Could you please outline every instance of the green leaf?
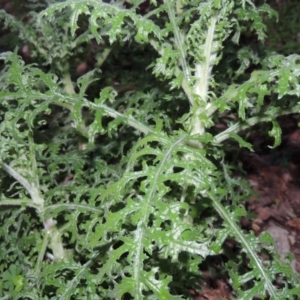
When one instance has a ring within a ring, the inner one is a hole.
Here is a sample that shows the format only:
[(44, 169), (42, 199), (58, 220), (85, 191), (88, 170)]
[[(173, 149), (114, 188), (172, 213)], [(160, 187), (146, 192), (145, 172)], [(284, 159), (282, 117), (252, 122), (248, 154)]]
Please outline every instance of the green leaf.
[(15, 286), (15, 290), (16, 292), (20, 292), (22, 290), (24, 282), (24, 277), (20, 275), (17, 275), (17, 276), (13, 278), (13, 282)]
[(90, 12), (87, 6), (84, 2), (77, 2), (75, 5), (75, 2), (72, 6), (71, 4), (72, 14), (70, 18), (70, 21), (71, 33), (74, 38), (75, 34), (75, 33), (78, 28), (79, 28), (77, 24), (79, 16), (83, 14), (88, 15), (90, 15)]
[(277, 121), (272, 121), (272, 123), (273, 127), (272, 127), (271, 131), (268, 132), (271, 137), (274, 137), (275, 141), (273, 146), (268, 146), (271, 148), (276, 148), (281, 143), (281, 139), (282, 131), (280, 126)]
[(244, 140), (243, 138), (236, 134), (232, 132), (232, 133), (229, 134), (229, 136), (233, 138), (238, 142), (240, 147), (245, 147), (249, 149), (250, 151), (254, 151), (252, 145)]

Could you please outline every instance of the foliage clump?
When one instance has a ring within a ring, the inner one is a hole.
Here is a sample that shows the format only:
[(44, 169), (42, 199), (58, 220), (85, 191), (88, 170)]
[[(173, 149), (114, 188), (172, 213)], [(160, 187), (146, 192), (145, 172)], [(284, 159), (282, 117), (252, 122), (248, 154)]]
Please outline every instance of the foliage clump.
[[(261, 43), (266, 37), (265, 19), (277, 15), (267, 4), (255, 6), (252, 1), (209, 0), (205, 1), (119, 1), (71, 0), (60, 2), (50, 1), (31, 1), (13, 16), (2, 10), (0, 16), (10, 36), (15, 36), (10, 47), (1, 53), (0, 95), (1, 115), (1, 193), (0, 232), (2, 249), (0, 295), (6, 299), (190, 299), (189, 288), (197, 286), (200, 265), (207, 258), (224, 253), (224, 242), (231, 237), (241, 247), (237, 257), (229, 259), (224, 267), (236, 299), (252, 299), (256, 296), (278, 299), (293, 299), (300, 291), (296, 286), (297, 279), (287, 261), (281, 261), (276, 253), (271, 237), (266, 234), (257, 237), (242, 230), (238, 220), (247, 214), (242, 202), (251, 191), (241, 179), (231, 177), (231, 166), (224, 162), (224, 152), (228, 138), (237, 141), (240, 147), (253, 148), (238, 133), (260, 122), (268, 122), (273, 125), (269, 133), (274, 139), (274, 148), (280, 143), (281, 130), (277, 120), (278, 116), (299, 111), (299, 55), (286, 56), (254, 50), (239, 41), (250, 32)], [(226, 120), (226, 128), (221, 130), (215, 125)], [(269, 252), (269, 260), (262, 260), (262, 251)], [(275, 282), (279, 275), (282, 279), (280, 285)]]

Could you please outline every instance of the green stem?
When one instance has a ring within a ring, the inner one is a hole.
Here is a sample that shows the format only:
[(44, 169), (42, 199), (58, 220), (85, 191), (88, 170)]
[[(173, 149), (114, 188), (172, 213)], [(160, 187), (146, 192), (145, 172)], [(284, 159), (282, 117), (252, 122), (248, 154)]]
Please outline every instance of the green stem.
[(190, 82), (190, 77), (191, 77), (186, 58), (186, 54), (184, 48), (184, 44), (182, 36), (182, 34), (179, 29), (177, 25), (174, 13), (173, 5), (170, 0), (164, 0), (167, 5), (167, 10), (169, 18), (173, 26), (174, 30), (175, 43), (180, 53), (180, 62), (184, 76), (184, 77), (187, 82)]
[[(181, 85), (188, 98), (191, 105), (194, 105), (195, 103), (192, 91), (190, 85), (191, 80), (191, 76), (186, 58), (186, 54), (184, 48), (184, 41), (183, 34), (179, 29), (176, 22), (172, 5), (169, 0), (164, 0), (167, 5), (168, 12), (169, 18), (172, 24), (174, 29), (175, 43), (180, 52), (180, 62), (184, 76)], [(159, 48), (157, 44), (152, 40), (150, 40), (151, 45), (159, 52), (162, 57), (163, 55), (164, 50), (159, 50)], [(182, 4), (180, 0), (178, 0), (176, 4), (177, 13), (181, 14), (182, 12)], [(180, 70), (177, 66), (175, 70), (175, 75), (178, 76), (180, 75)]]
[(22, 185), (29, 194), (33, 203), (38, 211), (40, 214), (43, 210), (44, 206), (44, 199), (41, 197), (39, 192), (35, 186), (29, 183), (30, 182), (17, 172), (11, 167), (5, 163), (1, 163), (1, 167), (10, 175), (17, 181)]
[[(259, 116), (250, 118), (244, 123), (238, 122), (231, 126), (227, 129), (217, 135), (216, 135), (214, 139), (216, 143), (220, 143), (224, 141), (229, 138), (231, 133), (237, 133), (241, 131), (245, 130), (261, 122), (266, 122), (270, 121), (270, 116), (266, 115), (267, 116)], [(300, 109), (300, 105), (297, 105), (297, 106), (290, 108), (278, 111), (278, 112), (273, 114), (271, 118), (274, 118), (288, 114), (299, 113)]]
[[(97, 108), (103, 109), (110, 117), (115, 118), (121, 118), (127, 121), (129, 125), (146, 134), (152, 133), (155, 131), (143, 124), (139, 122), (132, 117), (131, 116), (127, 117), (113, 109), (103, 104), (99, 105), (91, 102), (86, 99), (82, 99), (88, 108), (89, 107), (94, 109)], [(65, 69), (64, 78), (65, 90), (68, 95), (71, 96), (75, 94), (75, 91), (71, 79), (68, 67), (66, 64)], [(62, 103), (58, 101), (54, 101), (55, 104), (63, 107), (73, 111), (74, 107), (74, 104), (68, 103)], [(101, 65), (109, 54), (111, 50), (109, 47), (104, 52), (102, 59), (97, 62), (97, 66), (101, 66)], [(79, 130), (82, 134), (86, 132), (86, 128), (83, 124)]]
[[(99, 109), (104, 110), (107, 115), (115, 119), (117, 118), (121, 118), (122, 119), (132, 127), (145, 134), (149, 134), (155, 132), (152, 128), (140, 122), (133, 117), (131, 116), (126, 116), (123, 114), (111, 108), (104, 104), (96, 104), (87, 100), (88, 99), (82, 99), (83, 103), (83, 106), (85, 106), (94, 110)], [(53, 102), (59, 106), (61, 106), (70, 109), (72, 112), (74, 105), (67, 103), (62, 103), (58, 101)], [(86, 132), (84, 131), (86, 130), (79, 131), (83, 133)]]
[[(194, 99), (194, 98), (190, 84), (184, 77), (182, 81), (181, 86), (183, 89), (191, 105), (193, 106), (195, 102)], [(159, 46), (157, 42), (152, 39), (150, 39), (150, 43), (155, 50), (162, 56), (164, 55), (164, 50), (162, 46)], [(175, 67), (175, 71), (174, 72), (177, 77), (180, 75), (181, 71), (179, 68), (180, 67)]]
[[(200, 100), (206, 104), (205, 109), (211, 107), (211, 104), (207, 102), (208, 91), (211, 77), (211, 71), (217, 55), (214, 51), (213, 48), (217, 18), (215, 15), (211, 19), (208, 29), (203, 51), (203, 57), (204, 55), (203, 61), (196, 64), (195, 71), (195, 75), (197, 79), (195, 87), (195, 94), (199, 96)], [(194, 121), (193, 126), (191, 132), (192, 135), (197, 134), (202, 134), (206, 131), (203, 123), (201, 120), (201, 114), (203, 110), (203, 106), (199, 106), (196, 110), (194, 114)]]
[(261, 260), (257, 254), (255, 249), (247, 239), (242, 231), (233, 219), (232, 216), (222, 204), (212, 193), (208, 193), (209, 197), (212, 199), (213, 205), (217, 212), (228, 225), (234, 233), (243, 247), (243, 249), (246, 249), (247, 253), (251, 258), (256, 267), (265, 283), (265, 287), (271, 295), (273, 299), (277, 299), (277, 292), (274, 287), (268, 273), (265, 269)]
[(196, 64), (196, 69), (195, 73), (197, 80), (195, 88), (195, 93), (199, 96), (201, 100), (207, 103), (207, 98), (211, 75), (212, 68), (216, 58), (217, 54), (213, 50), (213, 45), (214, 41), (217, 18), (216, 16), (212, 16), (207, 32), (206, 38), (203, 51), (204, 58), (202, 62)]
[(49, 235), (47, 234), (45, 234), (43, 240), (39, 253), (36, 264), (35, 269), (35, 273), (38, 275), (40, 271), (42, 261), (43, 261), (45, 255), (49, 240)]
[(155, 133), (155, 131), (151, 128), (136, 120), (134, 117), (130, 116), (126, 116), (107, 106), (103, 104), (96, 104), (85, 100), (86, 102), (86, 106), (90, 107), (94, 109), (99, 108), (99, 109), (103, 109), (109, 116), (116, 119), (116, 118), (120, 118), (122, 119), (126, 122), (132, 127), (145, 134)]
[(109, 48), (105, 48), (104, 50), (98, 58), (97, 56), (97, 61), (95, 67), (100, 68), (102, 65), (106, 60), (112, 49), (111, 47)]
[[(46, 101), (50, 104), (53, 104), (72, 111), (74, 110), (74, 106), (76, 102), (81, 101), (83, 102), (82, 106), (86, 106), (86, 107), (94, 109), (100, 109), (104, 110), (107, 115), (113, 118), (121, 118), (126, 123), (132, 127), (145, 134), (155, 133), (155, 131), (150, 127), (140, 122), (131, 116), (127, 116), (111, 108), (104, 104), (96, 104), (84, 98), (80, 99), (75, 95), (70, 96), (62, 95), (53, 95), (49, 96), (42, 93), (31, 93), (29, 98), (33, 99)], [(8, 98), (15, 100), (19, 99), (19, 95)], [(85, 131), (81, 131), (79, 132), (85, 133)], [(63, 99), (66, 102), (62, 102)]]
[[(23, 186), (30, 196), (33, 204), (32, 204), (35, 208), (40, 216), (43, 216), (44, 210), (44, 199), (40, 196), (40, 192), (37, 187), (37, 184), (33, 182), (30, 182), (10, 166), (5, 163), (0, 162), (0, 165), (4, 170)], [(59, 260), (64, 258), (64, 250), (59, 232), (55, 225), (57, 223), (51, 218), (46, 219), (42, 218), (42, 219), (46, 233), (50, 238), (50, 243), (52, 248), (53, 254), (55, 259)], [(38, 182), (37, 177), (35, 172), (34, 174), (35, 182)], [(36, 169), (33, 171), (36, 172)]]
[(182, 0), (177, 0), (176, 3), (176, 9), (177, 15), (181, 15), (183, 12), (183, 5)]
[[(70, 96), (76, 94), (74, 88), (71, 78), (69, 69), (69, 65), (70, 64), (66, 63), (65, 68), (63, 80), (66, 93)], [(82, 124), (79, 126), (78, 127), (76, 123), (74, 127), (75, 127), (83, 134), (85, 131), (86, 133), (86, 128), (85, 124)], [(73, 105), (69, 105), (69, 107), (68, 107), (71, 112), (73, 111)], [(79, 145), (79, 149), (84, 148), (83, 144), (81, 142)]]
[(90, 211), (95, 213), (99, 213), (99, 214), (103, 213), (103, 210), (86, 205), (82, 204), (68, 203), (62, 203), (60, 204), (56, 204), (45, 207), (45, 212), (49, 210), (53, 210), (57, 208), (64, 208), (67, 210), (72, 210), (83, 209), (86, 211)]
[(0, 202), (0, 206), (21, 206), (25, 205), (26, 207), (37, 208), (36, 205), (34, 205), (32, 201), (28, 199), (29, 200), (8, 199), (10, 200), (1, 200)]
[(73, 85), (70, 74), (69, 69), (69, 65), (67, 64), (66, 63), (64, 72), (63, 77), (63, 79), (65, 90), (68, 95), (72, 95), (75, 94), (74, 86)]

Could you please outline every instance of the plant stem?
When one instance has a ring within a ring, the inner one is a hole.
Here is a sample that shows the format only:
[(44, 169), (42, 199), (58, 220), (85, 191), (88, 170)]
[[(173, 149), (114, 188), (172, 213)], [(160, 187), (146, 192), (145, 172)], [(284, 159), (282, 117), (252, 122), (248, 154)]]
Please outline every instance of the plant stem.
[[(215, 136), (215, 139), (214, 137), (216, 143), (220, 143), (229, 138), (231, 133), (237, 133), (241, 131), (245, 130), (261, 122), (266, 122), (270, 121), (270, 116), (266, 115), (265, 116), (261, 116), (249, 118), (245, 123), (238, 122), (231, 126), (227, 129)], [(300, 105), (298, 105), (293, 107), (278, 111), (278, 112), (273, 114), (271, 118), (274, 118), (288, 114), (299, 113), (300, 109)]]
[(75, 94), (74, 86), (73, 85), (70, 74), (69, 70), (69, 66), (70, 65), (66, 64), (64, 70), (63, 80), (66, 93), (69, 95), (71, 95)]
[[(180, 63), (182, 68), (183, 74), (183, 79), (181, 85), (187, 96), (191, 105), (194, 105), (194, 97), (193, 97), (190, 85), (191, 80), (191, 76), (186, 58), (186, 53), (184, 49), (184, 41), (183, 34), (179, 29), (176, 22), (172, 5), (169, 0), (165, 0), (167, 7), (169, 18), (172, 24), (174, 29), (175, 43), (180, 52)], [(177, 1), (176, 5), (177, 13), (181, 14), (182, 12), (181, 7), (182, 9), (182, 5), (181, 1)], [(163, 57), (163, 50), (158, 51), (158, 46), (153, 43), (153, 41), (150, 41), (152, 45)], [(175, 70), (175, 75), (178, 76), (180, 75), (180, 69), (177, 67)]]
[(213, 52), (213, 46), (217, 17), (213, 16), (211, 19), (210, 26), (208, 27), (207, 34), (205, 42), (203, 51), (204, 59), (201, 63), (196, 63), (196, 69), (195, 73), (197, 80), (195, 88), (195, 93), (199, 96), (201, 100), (207, 103), (207, 98), (212, 68), (217, 55), (217, 54)]
[(103, 52), (101, 54), (97, 59), (97, 61), (95, 65), (95, 67), (100, 68), (107, 58), (110, 53), (112, 49), (111, 47), (109, 48), (105, 48)]
[(212, 193), (208, 193), (209, 197), (212, 199), (214, 207), (218, 213), (228, 225), (234, 233), (242, 245), (243, 249), (247, 249), (247, 253), (250, 257), (262, 276), (262, 280), (264, 280), (265, 286), (268, 291), (271, 295), (273, 299), (277, 299), (275, 287), (273, 286), (270, 275), (266, 271), (261, 260), (256, 252), (255, 247), (251, 244), (237, 224), (233, 219), (231, 215), (228, 211), (216, 197)]
[(43, 212), (44, 204), (44, 199), (40, 196), (39, 192), (34, 185), (30, 184), (24, 177), (17, 172), (11, 167), (5, 163), (1, 163), (1, 167), (10, 175), (23, 186), (30, 196), (34, 205), (39, 213)]
[(155, 131), (153, 129), (146, 125), (136, 120), (134, 117), (130, 116), (126, 116), (107, 106), (103, 104), (97, 104), (90, 102), (86, 100), (87, 101), (86, 104), (87, 106), (95, 109), (96, 108), (102, 109), (111, 117), (116, 119), (117, 118), (121, 118), (127, 122), (130, 126), (145, 134), (155, 133)]
[[(195, 102), (194, 99), (191, 87), (189, 81), (186, 80), (184, 76), (181, 83), (181, 86), (183, 89), (191, 105), (193, 106)], [(160, 45), (158, 45), (158, 43), (152, 39), (150, 39), (150, 43), (155, 50), (162, 56), (164, 55), (164, 50), (162, 46)], [(175, 67), (175, 72), (174, 70), (175, 76), (179, 76), (181, 72), (180, 68), (179, 67)]]
[(180, 53), (180, 63), (183, 71), (184, 77), (187, 82), (190, 82), (190, 73), (186, 59), (186, 54), (184, 48), (184, 44), (181, 31), (179, 29), (177, 25), (175, 17), (173, 8), (173, 4), (169, 3), (172, 1), (168, 0), (164, 0), (167, 5), (167, 9), (169, 18), (172, 24), (174, 29), (175, 43)]
[(39, 254), (37, 260), (35, 268), (35, 272), (38, 276), (41, 267), (40, 267), (43, 260), (44, 256), (45, 255), (49, 240), (49, 235), (47, 234), (45, 234), (43, 240), (41, 247), (40, 251), (39, 249)]
[(7, 199), (5, 200), (1, 200), (0, 202), (0, 206), (21, 206), (25, 205), (26, 207), (37, 208), (36, 205), (34, 205), (32, 201), (28, 199), (29, 200), (23, 200), (11, 199)]
[[(46, 231), (46, 235), (49, 235), (54, 258), (58, 260), (64, 258), (64, 250), (59, 232), (55, 225), (57, 223), (51, 218), (43, 218), (44, 208), (44, 199), (40, 196), (40, 192), (37, 187), (35, 183), (31, 183), (25, 178), (16, 171), (10, 166), (5, 163), (1, 163), (1, 167), (18, 182), (23, 186), (30, 196), (34, 206), (38, 213), (41, 217)], [(37, 183), (37, 177), (35, 173), (34, 175), (35, 180)]]
[[(203, 51), (203, 57), (204, 55), (203, 61), (196, 64), (195, 70), (195, 74), (197, 79), (195, 87), (195, 94), (200, 97), (200, 101), (204, 102), (207, 108), (212, 105), (207, 102), (208, 90), (210, 82), (212, 68), (217, 55), (213, 50), (213, 46), (216, 26), (217, 20), (217, 16), (212, 16), (208, 29)], [(194, 114), (194, 122), (192, 127), (191, 134), (202, 134), (205, 132), (205, 128), (201, 119), (201, 112), (203, 111), (203, 107), (199, 106), (196, 110)]]

